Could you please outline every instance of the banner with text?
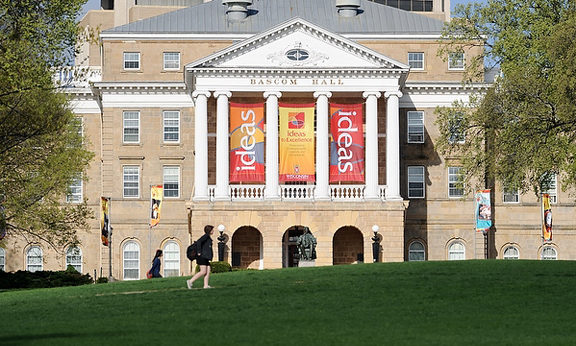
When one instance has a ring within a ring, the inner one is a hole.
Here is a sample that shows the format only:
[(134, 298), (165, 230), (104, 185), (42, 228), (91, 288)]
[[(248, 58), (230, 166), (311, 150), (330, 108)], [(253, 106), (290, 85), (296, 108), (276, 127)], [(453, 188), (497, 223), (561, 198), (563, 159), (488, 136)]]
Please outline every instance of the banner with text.
[(234, 183), (245, 182), (261, 183), (265, 181), (264, 144), (264, 103), (251, 104), (230, 103), (230, 156), (229, 160), (230, 164), (230, 182)]
[(160, 221), (160, 217), (162, 204), (163, 194), (163, 185), (152, 185), (151, 188), (151, 195), (150, 218), (150, 227), (155, 227)]
[(293, 104), (279, 103), (279, 116), (280, 128), (279, 137), (280, 141), (279, 146), (280, 155), (279, 182), (293, 182), (298, 181), (311, 182), (315, 182), (314, 127), (314, 103), (308, 104)]
[(101, 197), (101, 217), (100, 221), (101, 235), (101, 241), (104, 246), (109, 246), (109, 239), (111, 227), (110, 222), (110, 198), (106, 197)]
[(552, 241), (552, 214), (550, 198), (549, 194), (545, 193), (546, 194), (542, 194), (542, 236), (544, 241)]
[(331, 125), (330, 164), (330, 182), (364, 182), (364, 148), (363, 125), (363, 104), (336, 104), (330, 103)]
[(476, 230), (479, 231), (485, 231), (491, 228), (492, 224), (491, 213), (491, 203), (490, 196), (491, 190), (477, 190), (475, 197), (475, 208)]

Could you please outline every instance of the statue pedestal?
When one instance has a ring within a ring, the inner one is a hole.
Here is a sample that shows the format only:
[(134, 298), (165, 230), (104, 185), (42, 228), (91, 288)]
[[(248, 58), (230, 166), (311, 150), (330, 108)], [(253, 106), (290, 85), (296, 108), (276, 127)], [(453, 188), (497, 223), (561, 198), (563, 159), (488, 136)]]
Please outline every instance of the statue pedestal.
[(315, 267), (315, 260), (300, 260), (298, 264), (298, 267)]

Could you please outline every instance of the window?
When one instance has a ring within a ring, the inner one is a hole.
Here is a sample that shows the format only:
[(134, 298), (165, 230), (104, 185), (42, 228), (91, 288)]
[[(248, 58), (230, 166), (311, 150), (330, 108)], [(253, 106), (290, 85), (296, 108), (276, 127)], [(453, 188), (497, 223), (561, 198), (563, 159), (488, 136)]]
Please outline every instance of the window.
[(72, 128), (73, 126), (73, 131), (77, 133), (80, 138), (82, 138), (82, 144), (83, 142), (83, 137), (84, 121), (82, 117), (76, 117), (73, 119)]
[(519, 259), (519, 253), (518, 249), (514, 246), (508, 246), (504, 251), (503, 258), (506, 259)]
[(513, 189), (515, 188), (510, 189), (506, 189), (506, 187), (503, 192), (503, 202), (506, 203), (519, 203), (519, 193), (518, 189)]
[(5, 250), (2, 248), (0, 248), (0, 270), (5, 271), (5, 262), (6, 264), (5, 257)]
[(542, 192), (544, 193), (548, 193), (550, 197), (550, 203), (555, 204), (557, 203), (557, 177), (555, 173), (549, 173), (544, 176), (542, 186)]
[(461, 144), (465, 142), (466, 128), (465, 120), (463, 114), (459, 112), (451, 114), (449, 121), (449, 126), (450, 136), (448, 140), (450, 144)]
[(369, 0), (369, 1), (387, 5), (391, 7), (397, 8), (408, 11), (418, 11), (429, 12), (433, 11), (433, 0)]
[(407, 116), (408, 120), (408, 143), (424, 143), (424, 113), (421, 111), (408, 111)]
[(557, 253), (555, 249), (551, 246), (546, 246), (542, 249), (541, 258), (543, 260), (557, 260)]
[(425, 250), (424, 246), (421, 242), (417, 241), (415, 241), (410, 244), (409, 249), (409, 261), (424, 261), (425, 259)]
[(43, 269), (43, 256), (41, 248), (38, 246), (32, 246), (27, 250), (26, 257), (26, 270), (31, 272), (42, 271)]
[(139, 198), (139, 166), (123, 166), (123, 196), (126, 198)]
[(179, 143), (180, 138), (179, 134), (180, 130), (180, 111), (163, 111), (163, 134), (164, 142), (173, 143)]
[(408, 198), (424, 198), (425, 194), (424, 185), (424, 166), (408, 166)]
[(464, 70), (465, 64), (465, 60), (464, 53), (450, 53), (448, 57), (448, 69), (451, 70)]
[(138, 280), (140, 277), (140, 247), (137, 243), (133, 241), (129, 241), (124, 245), (123, 252), (123, 276), (124, 280)]
[(424, 70), (424, 53), (422, 52), (409, 52), (408, 55), (408, 64), (412, 70)]
[(163, 57), (163, 61), (164, 69), (167, 70), (178, 70), (180, 67), (180, 53), (178, 52), (164, 52)]
[(123, 143), (139, 143), (140, 114), (138, 111), (123, 111)]
[(179, 196), (180, 166), (163, 166), (163, 171), (164, 196), (164, 197), (173, 198), (178, 198)]
[(448, 255), (448, 259), (451, 260), (465, 260), (465, 246), (460, 242), (458, 241), (453, 243), (449, 246)]
[(449, 197), (462, 197), (464, 194), (464, 187), (463, 176), (461, 167), (448, 167), (448, 181)]
[(81, 203), (83, 199), (83, 180), (81, 172), (80, 174), (79, 174), (75, 177), (71, 183), (68, 188), (68, 192), (66, 197), (66, 201), (69, 203)]
[(140, 68), (140, 53), (138, 52), (124, 52), (124, 69), (127, 70), (139, 70)]
[(74, 267), (79, 273), (82, 273), (82, 253), (80, 248), (78, 247), (70, 247), (67, 249), (66, 256), (66, 269), (70, 265)]
[(173, 241), (166, 242), (163, 252), (164, 262), (164, 277), (179, 276), (180, 270), (180, 249), (177, 243)]

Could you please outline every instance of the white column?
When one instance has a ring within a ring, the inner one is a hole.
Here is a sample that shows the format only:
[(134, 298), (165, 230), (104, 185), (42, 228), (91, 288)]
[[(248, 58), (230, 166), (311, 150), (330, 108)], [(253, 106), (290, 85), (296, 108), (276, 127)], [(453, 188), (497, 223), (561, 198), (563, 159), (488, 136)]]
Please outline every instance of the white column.
[(229, 99), (232, 94), (228, 91), (215, 91), (214, 96), (217, 100), (217, 106), (216, 135), (217, 139), (216, 146), (216, 177), (215, 200), (230, 200), (229, 187)]
[(401, 200), (400, 191), (400, 164), (399, 111), (399, 99), (403, 94), (399, 91), (385, 92), (387, 100), (386, 141), (386, 190), (385, 194), (386, 200)]
[(380, 198), (378, 182), (378, 107), (377, 103), (378, 99), (381, 95), (381, 93), (376, 91), (367, 91), (362, 95), (366, 100), (366, 139), (365, 162), (365, 189), (364, 196), (366, 200), (379, 200)]
[(193, 201), (200, 201), (209, 200), (208, 183), (208, 154), (207, 131), (207, 100), (210, 95), (210, 91), (197, 91), (199, 90), (193, 92), (192, 96), (195, 101), (195, 133), (194, 152), (195, 156), (194, 181), (194, 192)]
[(329, 168), (330, 164), (329, 159), (328, 125), (329, 113), (329, 106), (328, 99), (332, 96), (332, 92), (316, 92), (312, 95), (317, 99), (316, 114), (317, 112), (316, 139), (316, 176), (315, 199), (318, 200), (330, 200), (329, 181)]
[(278, 135), (278, 120), (279, 114), (278, 103), (278, 99), (282, 96), (281, 92), (275, 91), (270, 92), (264, 92), (263, 96), (266, 98), (266, 132), (265, 136), (266, 142), (266, 175), (265, 200), (280, 200), (279, 181), (279, 158)]

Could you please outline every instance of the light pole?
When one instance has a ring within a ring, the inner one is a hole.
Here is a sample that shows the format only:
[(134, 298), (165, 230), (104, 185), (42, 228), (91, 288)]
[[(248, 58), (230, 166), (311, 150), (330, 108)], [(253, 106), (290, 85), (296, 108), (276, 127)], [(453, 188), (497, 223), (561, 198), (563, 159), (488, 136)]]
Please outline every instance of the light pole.
[(217, 227), (220, 234), (217, 239), (219, 241), (218, 244), (218, 260), (220, 261), (224, 261), (225, 242), (226, 238), (223, 234), (225, 227), (225, 226), (221, 224)]
[(374, 231), (374, 236), (371, 238), (373, 242), (372, 246), (373, 250), (373, 261), (374, 263), (379, 262), (380, 244), (380, 239), (378, 235), (379, 227), (378, 225), (373, 225), (372, 228), (373, 233)]

